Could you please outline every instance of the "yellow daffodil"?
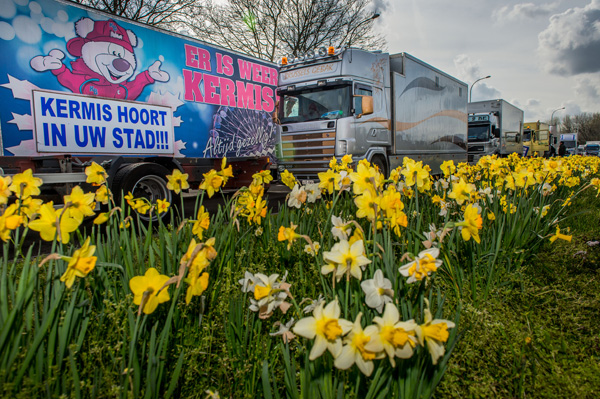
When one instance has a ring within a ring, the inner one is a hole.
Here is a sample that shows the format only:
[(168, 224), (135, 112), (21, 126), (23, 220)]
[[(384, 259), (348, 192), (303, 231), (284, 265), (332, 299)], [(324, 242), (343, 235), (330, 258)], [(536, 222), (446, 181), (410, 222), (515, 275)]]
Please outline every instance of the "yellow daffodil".
[(0, 204), (6, 204), (11, 194), (11, 191), (9, 187), (11, 186), (12, 178), (9, 176), (0, 176)]
[(223, 179), (222, 186), (225, 186), (229, 178), (233, 177), (232, 165), (227, 166), (227, 159), (225, 156), (222, 160), (221, 165), (221, 169), (218, 173)]
[(409, 187), (416, 185), (420, 192), (422, 192), (424, 188), (428, 188), (430, 185), (430, 174), (427, 166), (423, 166), (422, 161), (416, 162), (406, 156), (403, 161), (403, 168), (402, 173), (405, 178), (405, 184)]
[(263, 170), (253, 175), (253, 181), (257, 184), (269, 184), (273, 179), (273, 177), (270, 171), (271, 170)]
[(60, 279), (60, 281), (64, 282), (67, 288), (71, 288), (76, 277), (86, 277), (89, 272), (93, 270), (96, 264), (97, 258), (94, 254), (96, 248), (94, 245), (90, 245), (90, 237), (88, 237), (80, 249), (76, 250), (71, 257), (62, 256), (62, 259), (68, 262), (67, 269)]
[(205, 211), (205, 207), (202, 205), (199, 209), (197, 215), (197, 219), (194, 224), (192, 228), (192, 232), (202, 241), (204, 231), (208, 230), (210, 223), (210, 217), (209, 213)]
[(337, 298), (325, 306), (323, 301), (313, 310), (313, 316), (304, 318), (298, 321), (292, 330), (296, 335), (315, 340), (309, 356), (310, 361), (320, 357), (327, 349), (335, 359), (342, 353), (342, 336), (346, 334), (352, 329), (353, 323), (347, 320), (340, 318), (341, 311)]
[(174, 169), (172, 175), (168, 175), (166, 176), (168, 180), (167, 184), (167, 188), (172, 191), (178, 194), (183, 190), (189, 189), (188, 177), (188, 173), (183, 173), (178, 169)]
[(320, 181), (318, 187), (323, 190), (325, 190), (328, 194), (332, 194), (339, 189), (339, 183), (341, 179), (340, 174), (330, 169), (326, 170), (328, 171), (323, 172), (319, 172), (318, 175)]
[(383, 181), (383, 176), (373, 167), (365, 163), (360, 162), (357, 167), (356, 171), (349, 174), (349, 177), (353, 183), (353, 190), (354, 194), (361, 194), (366, 191), (370, 191), (373, 195), (377, 195), (378, 190)]
[(95, 195), (95, 199), (96, 201), (105, 205), (109, 203), (107, 202), (112, 198), (112, 194), (106, 185), (102, 185), (96, 190)]
[(424, 313), (425, 313), (424, 324), (420, 325), (415, 329), (419, 343), (422, 347), (426, 343), (432, 359), (432, 363), (436, 365), (440, 357), (444, 356), (445, 350), (444, 343), (448, 341), (449, 335), (448, 328), (455, 328), (455, 323), (449, 320), (437, 319), (434, 320), (429, 309), (429, 303), (427, 299), (425, 299), (426, 307)]
[(488, 220), (492, 221), (496, 220), (496, 216), (495, 216), (494, 212), (490, 211), (488, 211), (487, 216)]
[(561, 239), (566, 241), (571, 242), (572, 238), (572, 236), (563, 234), (560, 232), (560, 228), (557, 224), (556, 229), (556, 233), (552, 236), (550, 238), (550, 242), (555, 242), (557, 239)]
[(223, 177), (219, 175), (216, 171), (211, 169), (207, 174), (203, 174), (204, 179), (198, 188), (201, 190), (205, 190), (210, 199), (217, 192), (218, 192), (222, 185), (224, 181)]
[(5, 209), (2, 215), (0, 215), (0, 239), (6, 242), (10, 239), (10, 232), (14, 230), (18, 227), (23, 223), (23, 216), (16, 213), (18, 210), (18, 204), (12, 204)]
[(417, 324), (412, 320), (405, 322), (401, 322), (399, 311), (393, 303), (386, 304), (384, 312), (382, 316), (377, 316), (372, 320), (379, 329), (379, 335), (383, 350), (387, 355), (392, 367), (396, 367), (395, 358), (407, 359), (411, 357), (417, 342), (416, 333)]
[(157, 199), (156, 205), (157, 213), (160, 214), (167, 212), (170, 206), (170, 203), (165, 199)]
[(102, 212), (104, 213), (99, 213), (93, 222), (94, 224), (99, 225), (103, 224), (108, 221), (109, 217), (109, 213), (107, 212)]
[(21, 173), (17, 174), (13, 176), (11, 185), (9, 187), (10, 190), (16, 194), (17, 198), (24, 199), (28, 197), (40, 195), (40, 191), (39, 187), (43, 184), (42, 179), (33, 176), (31, 168), (27, 170)]
[(453, 161), (451, 160), (446, 160), (448, 161), (444, 161), (441, 165), (440, 168), (446, 178), (455, 173), (456, 171), (456, 166), (455, 166)]
[(462, 227), (461, 234), (465, 241), (469, 241), (471, 237), (478, 243), (480, 243), (479, 231), (482, 227), (483, 221), (478, 209), (470, 203), (465, 209), (464, 214), (464, 221), (454, 224), (458, 226)]
[(91, 165), (85, 168), (85, 173), (87, 177), (86, 182), (91, 184), (95, 186), (98, 186), (106, 183), (106, 178), (107, 180), (108, 175), (105, 169), (100, 165), (93, 161)]
[(140, 214), (144, 215), (150, 210), (151, 206), (147, 199), (145, 198), (139, 198), (134, 200), (134, 202), (132, 206), (133, 209)]
[(128, 194), (124, 196), (124, 198), (129, 206), (133, 207), (135, 203), (135, 200), (132, 193), (130, 192), (128, 192)]
[(448, 194), (448, 198), (454, 199), (458, 205), (462, 205), (466, 201), (468, 201), (471, 197), (471, 193), (477, 190), (473, 184), (465, 182), (461, 177), (458, 182), (453, 183), (452, 187), (452, 191)]
[(420, 281), (438, 270), (437, 269), (442, 265), (442, 261), (437, 259), (440, 252), (438, 248), (434, 247), (421, 251), (413, 261), (399, 268), (399, 273), (405, 277), (408, 277), (407, 282), (409, 284), (418, 281)]
[(372, 191), (365, 191), (354, 199), (355, 204), (358, 208), (356, 214), (358, 218), (366, 218), (370, 221), (374, 221), (376, 217), (379, 204), (380, 198), (372, 193)]
[(285, 184), (288, 188), (292, 189), (297, 184), (296, 179), (294, 175), (286, 169), (281, 175), (281, 180), (283, 184)]
[(150, 268), (145, 272), (144, 276), (137, 276), (132, 278), (129, 282), (129, 286), (134, 295), (134, 304), (141, 305), (144, 300), (143, 308), (142, 309), (145, 314), (150, 314), (154, 312), (159, 304), (167, 301), (171, 298), (166, 288), (160, 290), (169, 279), (169, 277), (165, 275), (161, 275), (155, 268)]
[(278, 233), (278, 241), (288, 241), (287, 249), (290, 250), (291, 247), (293, 243), (297, 238), (302, 237), (297, 233), (294, 230), (298, 227), (292, 223), (290, 227), (288, 227), (280, 226)]
[(68, 205), (68, 206), (64, 214), (77, 220), (81, 223), (85, 217), (91, 216), (95, 215), (94, 211), (95, 203), (94, 201), (95, 197), (95, 193), (84, 193), (80, 186), (74, 186), (70, 195), (64, 195), (64, 203)]
[(186, 304), (190, 303), (193, 296), (201, 296), (208, 287), (209, 279), (209, 274), (205, 272), (200, 275), (199, 277), (195, 276), (186, 279), (189, 285), (186, 292)]
[(334, 366), (339, 369), (346, 370), (356, 364), (360, 371), (368, 377), (372, 374), (374, 367), (373, 360), (383, 356), (383, 346), (380, 339), (377, 326), (371, 325), (363, 329), (361, 323), (362, 313), (359, 313), (348, 335), (343, 340), (344, 345), (341, 352), (334, 362)]
[[(325, 261), (335, 265), (336, 277), (339, 280), (344, 274), (348, 274), (348, 279), (350, 275), (360, 280), (362, 279), (362, 271), (366, 265), (372, 263), (365, 255), (364, 245), (362, 240), (359, 240), (350, 245), (349, 241), (343, 240), (334, 245), (331, 250), (323, 253), (323, 257)], [(329, 267), (324, 266), (321, 271), (324, 274), (328, 274), (334, 270)]]
[(29, 228), (40, 233), (41, 238), (46, 241), (53, 241), (57, 235), (63, 244), (69, 243), (70, 238), (70, 234), (78, 228), (81, 222), (65, 213), (62, 209), (55, 210), (52, 201), (41, 206), (39, 210), (40, 214), (39, 218), (29, 222)]

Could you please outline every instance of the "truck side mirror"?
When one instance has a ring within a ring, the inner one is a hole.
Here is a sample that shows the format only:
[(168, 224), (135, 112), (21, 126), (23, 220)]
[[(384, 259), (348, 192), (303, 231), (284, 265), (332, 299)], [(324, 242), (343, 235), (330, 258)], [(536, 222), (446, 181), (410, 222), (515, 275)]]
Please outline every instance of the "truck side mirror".
[(357, 118), (361, 118), (362, 116), (372, 114), (373, 112), (373, 98), (372, 96), (364, 95), (357, 95), (357, 97), (361, 97), (361, 105), (362, 113), (357, 116)]

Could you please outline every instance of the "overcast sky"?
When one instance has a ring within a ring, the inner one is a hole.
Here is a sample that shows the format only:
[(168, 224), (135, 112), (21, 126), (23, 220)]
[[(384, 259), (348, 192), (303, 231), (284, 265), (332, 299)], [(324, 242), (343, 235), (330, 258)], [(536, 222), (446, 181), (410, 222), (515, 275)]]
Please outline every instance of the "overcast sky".
[(491, 75), (489, 79), (480, 81), (472, 87), (472, 101), (502, 98), (524, 110), (526, 122), (538, 120), (548, 121), (553, 110), (565, 106), (566, 110), (554, 112), (555, 118), (584, 112), (600, 112), (600, 0), (515, 1), (511, 0), (375, 0), (375, 5), (381, 15), (376, 21), (375, 27), (386, 36), (390, 53), (406, 52), (462, 80), (470, 86), (478, 78)]

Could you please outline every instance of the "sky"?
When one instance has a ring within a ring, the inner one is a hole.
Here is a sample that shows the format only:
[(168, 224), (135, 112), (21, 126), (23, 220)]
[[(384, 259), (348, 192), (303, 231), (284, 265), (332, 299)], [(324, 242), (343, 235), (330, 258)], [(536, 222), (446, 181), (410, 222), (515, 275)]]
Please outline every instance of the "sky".
[(384, 35), (387, 41), (387, 50), (390, 54), (406, 52), (459, 79), (470, 85), (480, 78), (491, 74), (491, 78), (479, 81), (472, 87), (472, 101), (501, 98), (521, 108), (525, 114), (525, 121), (549, 121), (554, 110), (566, 107), (553, 113), (555, 118), (585, 112), (600, 112), (600, 0), (515, 1), (467, 0), (374, 0), (374, 10), (382, 15), (375, 20), (375, 31)]

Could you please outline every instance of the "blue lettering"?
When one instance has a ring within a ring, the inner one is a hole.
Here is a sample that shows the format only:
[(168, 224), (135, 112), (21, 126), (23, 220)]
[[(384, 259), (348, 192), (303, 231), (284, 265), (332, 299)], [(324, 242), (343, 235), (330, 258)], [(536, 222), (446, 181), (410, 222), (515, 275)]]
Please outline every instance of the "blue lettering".
[(132, 128), (127, 128), (123, 129), (123, 131), (127, 136), (127, 144), (128, 148), (131, 148), (131, 136), (134, 132)]
[(112, 115), (111, 108), (109, 104), (104, 104), (102, 108), (103, 110), (103, 117), (104, 121), (108, 122), (112, 120)]
[(75, 101), (69, 101), (69, 114), (71, 119), (75, 118), (80, 119), (81, 119), (80, 110), (79, 112), (80, 105), (81, 104)]
[(118, 106), (117, 109), (118, 118), (118, 122), (120, 123), (125, 122), (123, 123), (128, 123), (127, 108), (128, 107), (124, 107)]
[(159, 113), (162, 117), (162, 122), (161, 126), (165, 126), (165, 117), (167, 113), (166, 111), (159, 111)]
[(67, 101), (64, 99), (58, 99), (56, 100), (57, 108), (57, 116), (62, 118), (66, 118), (68, 117), (67, 110)]
[(151, 130), (147, 130), (145, 131), (146, 139), (146, 147), (147, 149), (151, 149), (154, 148), (155, 144), (155, 139), (154, 132)]
[(90, 140), (94, 148), (98, 146), (98, 144), (101, 148), (105, 148), (106, 127), (102, 127), (96, 126), (92, 129), (91, 125), (88, 130), (88, 132), (90, 136)]
[(44, 145), (47, 146), (49, 145), (49, 134), (48, 123), (43, 123), (43, 125)]
[(82, 115), (83, 119), (88, 120), (94, 120), (95, 118), (95, 113), (94, 104), (83, 102), (82, 105)]
[(79, 125), (75, 125), (74, 128), (74, 132), (75, 140), (78, 146), (81, 147), (85, 147), (87, 146), (88, 138), (87, 131), (86, 127), (84, 127), (83, 132), (83, 139), (80, 139), (79, 133), (80, 129), (79, 130)]
[(142, 132), (140, 129), (137, 129), (136, 132), (136, 138), (134, 147), (136, 148), (141, 147), (141, 148), (145, 148)]
[(151, 125), (159, 125), (158, 118), (158, 111), (154, 110), (152, 110), (151, 109), (150, 114)]
[(120, 128), (114, 128), (113, 131), (113, 139), (114, 137), (113, 143), (114, 147), (118, 148), (122, 148), (123, 144), (123, 139), (121, 136), (122, 132)]
[(150, 117), (148, 110), (144, 109), (143, 108), (140, 112), (140, 121), (145, 125), (147, 125), (149, 121)]
[(130, 108), (129, 115), (129, 116), (131, 123), (136, 123), (139, 121), (139, 117), (138, 110), (135, 108)]
[(55, 115), (54, 111), (52, 107), (52, 102), (55, 100), (52, 98), (41, 97), (41, 106), (42, 116), (46, 116), (48, 114), (53, 117), (55, 117)]
[(60, 125), (60, 129), (59, 131), (59, 126), (55, 124), (51, 124), (52, 136), (52, 144), (53, 146), (57, 146), (58, 140), (62, 146), (66, 147), (66, 127), (65, 123)]

